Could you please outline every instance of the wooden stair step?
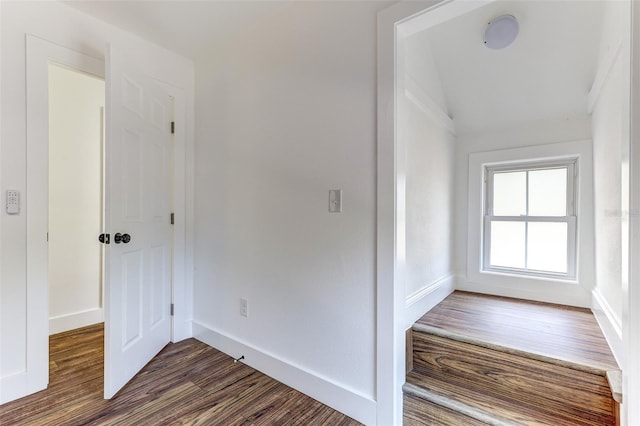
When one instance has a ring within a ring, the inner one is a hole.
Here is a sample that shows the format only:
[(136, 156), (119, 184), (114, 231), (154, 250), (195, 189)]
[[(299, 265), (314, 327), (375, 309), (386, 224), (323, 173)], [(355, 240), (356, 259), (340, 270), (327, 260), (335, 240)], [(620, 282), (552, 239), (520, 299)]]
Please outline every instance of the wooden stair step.
[[(507, 414), (503, 417), (526, 424), (532, 424), (527, 419), (548, 419), (548, 424), (558, 424), (558, 419), (564, 419), (571, 424), (615, 424), (614, 408), (605, 374), (602, 370), (596, 374), (515, 354), (425, 333), (413, 333), (414, 370), (406, 376), (408, 382), (472, 406), (476, 404), (485, 409), (504, 410)], [(518, 417), (520, 412), (529, 413), (524, 420)]]
[(581, 363), (559, 357), (554, 357), (494, 343), (457, 332), (448, 331), (448, 330), (419, 323), (415, 323), (412, 327), (415, 336), (419, 336), (420, 333), (439, 337), (463, 343), (467, 343), (473, 345), (533, 360), (536, 360), (592, 374), (600, 375), (604, 375), (609, 371), (614, 371), (601, 366), (584, 362)]
[(480, 341), (515, 349), (553, 359), (557, 359), (581, 365), (592, 366), (605, 371), (620, 369), (593, 314), (589, 309), (460, 291), (455, 291), (417, 321), (416, 325), (423, 325)]
[(412, 326), (412, 332), (417, 334), (421, 333), (440, 337), (506, 353), (528, 359), (541, 361), (551, 364), (605, 377), (610, 391), (613, 398), (618, 404), (622, 404), (623, 395), (622, 386), (622, 373), (620, 369), (616, 368), (611, 368), (609, 364), (600, 366), (588, 361), (580, 362), (559, 357), (552, 357), (535, 352), (531, 352), (516, 348), (495, 344), (485, 340), (440, 328), (427, 325), (421, 323), (417, 323)]
[(483, 415), (475, 412), (470, 416), (459, 410), (460, 407), (449, 405), (436, 395), (432, 395), (425, 390), (406, 383), (403, 387), (404, 395), (403, 426), (410, 426), (436, 425), (441, 426), (484, 426), (488, 425), (503, 426), (503, 424), (498, 424), (477, 419)]
[[(592, 426), (615, 425), (615, 420), (612, 415), (604, 415), (567, 408), (562, 406), (563, 401), (559, 401), (555, 405), (558, 411), (553, 411), (535, 404), (531, 404), (521, 397), (526, 396), (526, 392), (516, 393), (511, 398), (500, 395), (496, 395), (486, 388), (470, 384), (466, 387), (452, 383), (448, 380), (435, 378), (431, 376), (424, 370), (417, 368), (407, 375), (407, 382), (403, 390), (416, 394), (411, 390), (419, 389), (424, 393), (416, 395), (431, 402), (465, 414), (487, 424), (498, 425), (521, 425), (536, 426), (543, 425), (556, 426), (560, 425), (583, 426)], [(436, 397), (425, 398), (425, 395), (435, 395)], [(571, 395), (567, 395), (567, 399), (571, 400)], [(481, 416), (473, 413), (482, 413)]]

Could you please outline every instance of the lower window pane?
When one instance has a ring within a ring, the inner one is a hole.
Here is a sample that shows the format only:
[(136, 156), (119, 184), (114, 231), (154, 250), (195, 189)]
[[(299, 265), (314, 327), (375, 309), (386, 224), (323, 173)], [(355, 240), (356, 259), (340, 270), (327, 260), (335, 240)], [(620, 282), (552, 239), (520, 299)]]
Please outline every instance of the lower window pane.
[(567, 260), (567, 239), (568, 229), (566, 223), (550, 223), (530, 222), (528, 232), (528, 262), (527, 267), (534, 270), (561, 273), (567, 273), (568, 269)]
[(491, 223), (490, 262), (490, 266), (495, 267), (518, 268), (525, 268), (525, 222), (514, 222), (494, 221)]

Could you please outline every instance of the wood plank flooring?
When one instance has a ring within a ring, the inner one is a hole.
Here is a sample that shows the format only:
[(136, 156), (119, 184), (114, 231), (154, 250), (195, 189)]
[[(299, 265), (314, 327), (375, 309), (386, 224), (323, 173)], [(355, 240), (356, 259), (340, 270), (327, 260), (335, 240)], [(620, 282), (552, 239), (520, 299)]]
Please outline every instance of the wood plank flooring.
[(404, 389), (405, 424), (451, 424), (474, 424), (467, 417), (484, 424), (517, 425), (570, 425), (597, 426), (618, 424), (618, 406), (607, 378), (611, 372), (619, 372), (617, 364), (591, 310), (559, 305), (456, 291), (420, 319), (408, 334), (411, 338), (412, 369), (408, 371)]
[(169, 345), (111, 400), (103, 400), (103, 326), (101, 324), (50, 336), (50, 383), (48, 389), (0, 406), (0, 425), (236, 425), (360, 425), (356, 421), (285, 385), (241, 363), (234, 364), (230, 357), (194, 339), (190, 339)]
[(595, 367), (604, 370), (620, 369), (591, 311), (587, 309), (465, 292), (456, 291), (420, 319), (417, 323), (443, 329), (449, 332), (463, 334), (479, 340), (544, 356)]
[(404, 426), (423, 426), (427, 425), (450, 426), (487, 426), (487, 423), (472, 418), (452, 410), (445, 408), (411, 395), (405, 395), (403, 404), (404, 410)]

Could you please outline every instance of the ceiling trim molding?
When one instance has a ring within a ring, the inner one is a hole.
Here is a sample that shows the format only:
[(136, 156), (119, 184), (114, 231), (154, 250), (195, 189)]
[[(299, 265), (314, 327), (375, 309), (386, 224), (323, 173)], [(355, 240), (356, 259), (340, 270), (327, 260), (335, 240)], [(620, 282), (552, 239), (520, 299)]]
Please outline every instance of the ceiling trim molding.
[(613, 70), (621, 55), (623, 41), (619, 40), (616, 44), (614, 49), (610, 50), (609, 53), (600, 63), (597, 70), (593, 85), (588, 95), (588, 113), (592, 114), (600, 96), (609, 79), (612, 74)]
[(404, 92), (406, 98), (413, 103), (422, 111), (429, 116), (435, 121), (441, 125), (454, 136), (456, 135), (456, 128), (453, 120), (443, 108), (438, 105), (428, 94), (424, 88), (412, 77), (409, 75), (405, 75), (404, 82), (405, 87)]

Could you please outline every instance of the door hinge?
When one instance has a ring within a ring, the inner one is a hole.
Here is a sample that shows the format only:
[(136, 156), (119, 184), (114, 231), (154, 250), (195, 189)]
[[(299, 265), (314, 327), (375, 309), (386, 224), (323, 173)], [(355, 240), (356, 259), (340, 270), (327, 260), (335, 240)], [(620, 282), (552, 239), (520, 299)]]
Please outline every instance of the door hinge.
[(175, 132), (175, 122), (173, 121), (172, 120), (170, 128), (171, 132), (171, 134), (174, 134)]
[(175, 214), (172, 212), (170, 215), (170, 224), (173, 225), (174, 225), (175, 219)]
[(98, 239), (100, 240), (98, 241), (104, 244), (110, 244), (110, 234), (106, 233), (107, 234), (100, 234)]
[(170, 306), (170, 315), (173, 316), (174, 316), (174, 306), (173, 302)]

